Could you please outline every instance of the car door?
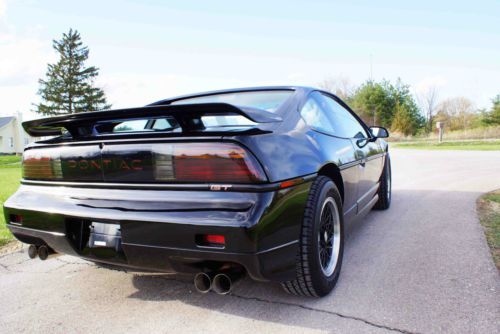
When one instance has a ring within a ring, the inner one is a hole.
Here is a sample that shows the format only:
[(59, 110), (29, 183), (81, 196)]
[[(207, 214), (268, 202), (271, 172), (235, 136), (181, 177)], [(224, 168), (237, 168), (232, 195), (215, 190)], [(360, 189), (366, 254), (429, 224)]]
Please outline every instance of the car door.
[(362, 162), (360, 164), (360, 178), (358, 184), (358, 212), (360, 212), (368, 205), (378, 189), (378, 184), (383, 167), (382, 149), (377, 141), (371, 141), (367, 138), (353, 139), (355, 147), (358, 156), (362, 158)]
[(328, 104), (327, 108), (333, 121), (341, 130), (342, 136), (348, 137), (352, 142), (359, 171), (359, 177), (357, 185), (357, 211), (360, 212), (368, 205), (377, 191), (378, 187), (378, 183), (383, 167), (383, 152), (378, 142), (371, 140), (371, 136), (368, 134), (367, 129), (353, 113), (332, 96), (323, 94), (325, 101)]
[(350, 138), (343, 136), (344, 132), (342, 126), (332, 117), (332, 113), (326, 100), (320, 92), (315, 91), (310, 93), (305, 104), (301, 108), (300, 112), (303, 119), (314, 131), (320, 134), (315, 136), (316, 146), (321, 148), (320, 152), (323, 156), (323, 161), (328, 162), (334, 162), (339, 167), (343, 181), (344, 191), (344, 199), (343, 206), (344, 216), (347, 222), (357, 214), (357, 186), (359, 179), (359, 171), (356, 162), (355, 151)]

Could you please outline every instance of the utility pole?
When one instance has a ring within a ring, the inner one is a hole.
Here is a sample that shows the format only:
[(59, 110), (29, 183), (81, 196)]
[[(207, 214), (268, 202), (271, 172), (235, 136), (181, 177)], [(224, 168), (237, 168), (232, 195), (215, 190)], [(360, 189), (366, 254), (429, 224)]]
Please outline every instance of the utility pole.
[(370, 81), (374, 80), (373, 79), (373, 55), (371, 54), (369, 55), (370, 63)]
[[(373, 55), (371, 54), (369, 55), (370, 67), (370, 77), (369, 75), (370, 85), (374, 84), (373, 83)], [(376, 113), (375, 109), (372, 110), (373, 116), (373, 121), (372, 126), (376, 126)]]

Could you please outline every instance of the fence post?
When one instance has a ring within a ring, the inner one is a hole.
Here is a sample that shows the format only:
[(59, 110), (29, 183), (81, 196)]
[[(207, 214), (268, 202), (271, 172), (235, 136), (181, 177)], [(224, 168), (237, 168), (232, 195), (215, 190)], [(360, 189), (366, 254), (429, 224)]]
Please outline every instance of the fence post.
[(436, 122), (436, 128), (438, 128), (439, 132), (439, 143), (442, 143), (443, 134), (444, 130), (444, 122)]

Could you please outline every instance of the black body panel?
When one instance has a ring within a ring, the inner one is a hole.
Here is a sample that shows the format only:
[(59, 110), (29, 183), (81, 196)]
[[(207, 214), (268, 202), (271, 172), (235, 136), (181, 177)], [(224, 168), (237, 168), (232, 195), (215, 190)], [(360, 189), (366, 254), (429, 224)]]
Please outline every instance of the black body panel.
[[(81, 256), (98, 261), (118, 261), (89, 254), (80, 243), (73, 242), (68, 232), (68, 224), (99, 222), (121, 225), (121, 240), (126, 262), (121, 263), (143, 269), (170, 272), (177, 266), (209, 260), (223, 260), (243, 264), (253, 278), (261, 280), (279, 280), (287, 275), (285, 271), (293, 268), (303, 208), (310, 184), (307, 182), (292, 188), (257, 193), (249, 192), (180, 191), (176, 190), (151, 190), (97, 189), (23, 185), (9, 200), (6, 218), (11, 221), (8, 226), (21, 241), (33, 243), (32, 237), (42, 240), (58, 252)], [(196, 244), (196, 236), (205, 233), (226, 235), (227, 245), (224, 249), (209, 249)], [(269, 257), (282, 256), (275, 264), (282, 269), (262, 268), (260, 262)], [(10, 215), (23, 215), (22, 226), (9, 219)], [(193, 265), (192, 272), (200, 269)], [(287, 249), (284, 255), (282, 247)]]

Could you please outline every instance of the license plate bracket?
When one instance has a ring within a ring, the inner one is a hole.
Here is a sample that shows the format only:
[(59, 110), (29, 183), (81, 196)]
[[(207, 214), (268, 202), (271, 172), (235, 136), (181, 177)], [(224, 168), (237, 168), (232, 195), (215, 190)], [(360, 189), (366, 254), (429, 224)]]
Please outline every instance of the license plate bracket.
[(89, 248), (109, 248), (113, 249), (117, 252), (120, 252), (122, 248), (121, 245), (121, 228), (120, 224), (107, 223), (99, 222), (91, 222), (90, 227)]

